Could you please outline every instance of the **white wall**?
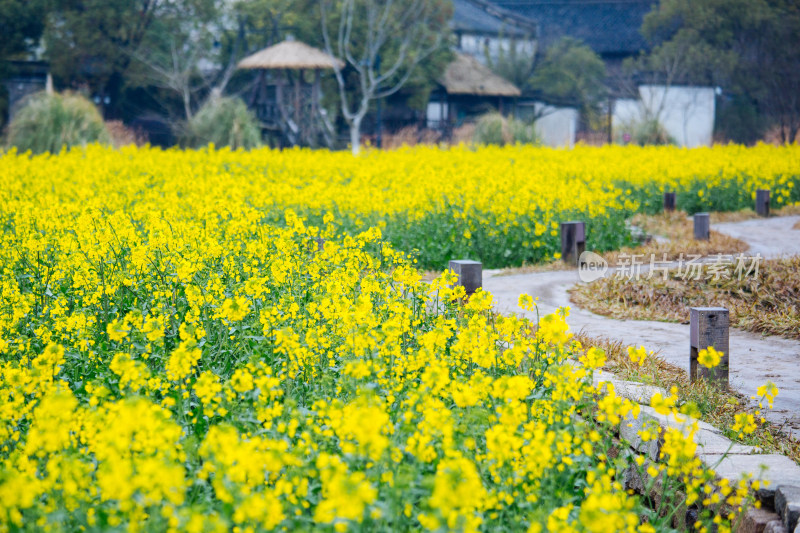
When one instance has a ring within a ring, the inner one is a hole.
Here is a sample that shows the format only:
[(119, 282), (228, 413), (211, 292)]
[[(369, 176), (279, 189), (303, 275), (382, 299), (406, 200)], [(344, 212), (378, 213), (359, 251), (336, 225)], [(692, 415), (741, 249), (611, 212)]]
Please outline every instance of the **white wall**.
[(426, 115), (426, 126), (431, 129), (443, 127), (448, 118), (448, 113), (449, 107), (447, 103), (435, 101), (432, 101), (427, 104)]
[(680, 146), (690, 147), (710, 145), (712, 140), (715, 111), (715, 92), (711, 87), (670, 86), (644, 85), (639, 87), (640, 100), (620, 99), (615, 102), (612, 118), (612, 126), (616, 136), (627, 123), (641, 121), (649, 117), (656, 117), (671, 137), (675, 139)]
[(487, 50), (490, 57), (496, 61), (502, 49), (506, 54), (511, 49), (512, 41), (516, 43), (516, 49), (518, 54), (525, 54), (532, 57), (536, 51), (536, 41), (532, 40), (491, 37), (486, 37), (485, 35), (467, 34), (460, 35), (459, 47), (462, 52), (473, 56), (482, 63), (486, 64), (486, 56)]
[(579, 113), (577, 109), (568, 107), (555, 107), (540, 103), (535, 103), (535, 110), (536, 114), (541, 116), (535, 121), (535, 130), (544, 145), (554, 147), (565, 147), (570, 148), (574, 147), (576, 134), (578, 125)]
[(635, 99), (617, 99), (614, 103), (612, 119), (612, 126), (615, 132), (624, 124), (643, 120), (644, 114), (641, 102)]

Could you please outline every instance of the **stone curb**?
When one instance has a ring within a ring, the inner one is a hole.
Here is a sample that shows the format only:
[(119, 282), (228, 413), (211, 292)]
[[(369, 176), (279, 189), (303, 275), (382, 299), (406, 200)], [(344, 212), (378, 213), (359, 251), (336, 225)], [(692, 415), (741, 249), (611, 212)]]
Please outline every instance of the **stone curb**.
[[(618, 395), (639, 404), (641, 411), (637, 419), (630, 414), (619, 424), (619, 438), (627, 441), (633, 450), (644, 455), (650, 461), (658, 461), (663, 442), (660, 438), (644, 442), (638, 434), (646, 425), (658, 426), (664, 430), (674, 428), (683, 431), (685, 435), (692, 423), (697, 423), (699, 429), (693, 437), (698, 446), (697, 455), (706, 466), (713, 469), (719, 478), (737, 482), (747, 474), (751, 480), (768, 481), (767, 487), (761, 486), (756, 493), (756, 498), (761, 502), (762, 508), (749, 508), (737, 528), (736, 533), (800, 533), (800, 466), (786, 456), (778, 454), (762, 454), (759, 448), (734, 443), (723, 435), (721, 430), (707, 423), (690, 417), (680, 420), (672, 415), (660, 415), (649, 404), (654, 394), (659, 393), (666, 397), (668, 391), (659, 387), (621, 379), (611, 372), (595, 370), (593, 374), (593, 385), (597, 387), (605, 383), (611, 384)], [(636, 476), (626, 475), (626, 488), (637, 489)]]

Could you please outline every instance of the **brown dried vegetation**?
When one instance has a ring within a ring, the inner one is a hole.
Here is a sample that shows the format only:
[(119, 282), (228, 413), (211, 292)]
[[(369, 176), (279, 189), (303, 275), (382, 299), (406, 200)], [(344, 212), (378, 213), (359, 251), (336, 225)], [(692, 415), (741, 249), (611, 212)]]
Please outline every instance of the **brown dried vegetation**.
[[(655, 216), (637, 215), (631, 221), (633, 225), (641, 229), (649, 235), (659, 236), (640, 246), (633, 248), (625, 248), (603, 254), (609, 265), (619, 265), (621, 255), (629, 256), (633, 254), (643, 255), (649, 259), (652, 253), (656, 261), (674, 261), (679, 259), (682, 253), (685, 259), (690, 255), (706, 256), (720, 254), (727, 254), (744, 252), (748, 248), (747, 244), (741, 241), (714, 231), (710, 231), (710, 240), (695, 240), (693, 232), (693, 222), (684, 212), (667, 212)], [(712, 224), (717, 220), (712, 219)]]
[(721, 306), (729, 308), (731, 325), (745, 330), (800, 339), (800, 256), (788, 258), (760, 261), (757, 275), (738, 276), (731, 273), (729, 278), (714, 279), (705, 265), (701, 279), (683, 279), (675, 269), (671, 270), (666, 281), (660, 273), (649, 279), (645, 276), (634, 279), (611, 277), (601, 279), (589, 284), (576, 287), (571, 294), (571, 301), (596, 313), (619, 318), (684, 322), (688, 321), (690, 307), (707, 306)]

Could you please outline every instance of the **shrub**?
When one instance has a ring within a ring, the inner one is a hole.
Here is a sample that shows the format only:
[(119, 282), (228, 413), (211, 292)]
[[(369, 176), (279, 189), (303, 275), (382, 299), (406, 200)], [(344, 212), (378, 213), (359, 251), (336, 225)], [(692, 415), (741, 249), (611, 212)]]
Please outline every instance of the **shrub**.
[[(676, 145), (678, 141), (671, 137), (663, 125), (655, 118), (646, 118), (641, 120), (626, 122), (617, 128), (618, 134), (617, 142), (625, 144), (630, 143), (642, 146), (651, 145)], [(626, 138), (626, 133), (630, 138)]]
[(510, 143), (511, 137), (507, 127), (505, 118), (498, 113), (490, 113), (481, 116), (477, 121), (473, 139), (476, 144), (487, 145), (497, 145), (501, 146)]
[(57, 152), (63, 147), (82, 146), (95, 142), (106, 144), (110, 142), (110, 137), (99, 112), (92, 102), (80, 94), (72, 93), (50, 93), (40, 92), (31, 96), (26, 104), (17, 114), (9, 125), (7, 143), (22, 152), (29, 150), (34, 153)]
[(110, 137), (113, 147), (119, 147), (129, 145), (144, 146), (148, 141), (148, 136), (144, 131), (126, 126), (122, 121), (116, 120), (106, 121), (106, 127)]
[(538, 138), (535, 132), (533, 124), (529, 124), (512, 118), (507, 118), (498, 113), (488, 113), (478, 118), (473, 136), (473, 142), (480, 145), (494, 145), (501, 146), (518, 143), (527, 144), (538, 144)]
[(514, 143), (529, 144), (540, 144), (540, 140), (537, 134), (533, 123), (526, 123), (519, 120), (512, 119), (507, 122), (511, 133)]
[(233, 149), (240, 148), (250, 149), (260, 146), (261, 142), (260, 130), (257, 119), (239, 98), (212, 97), (189, 121), (186, 125), (182, 145), (193, 147), (201, 147), (212, 143), (217, 147), (228, 146)]

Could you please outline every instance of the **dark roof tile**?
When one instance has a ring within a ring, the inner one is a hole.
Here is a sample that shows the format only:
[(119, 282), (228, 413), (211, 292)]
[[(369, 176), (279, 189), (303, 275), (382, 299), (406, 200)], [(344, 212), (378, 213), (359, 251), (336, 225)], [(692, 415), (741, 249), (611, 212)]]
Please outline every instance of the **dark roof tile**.
[(647, 48), (647, 44), (640, 32), (644, 16), (652, 10), (654, 0), (491, 0), (493, 4), (507, 11), (537, 22), (542, 42), (546, 46), (563, 36), (569, 36), (581, 40), (599, 54), (610, 55), (632, 55)]
[(452, 22), (453, 30), (491, 35), (496, 34), (501, 34), (512, 37), (524, 37), (535, 36), (536, 23), (524, 19), (518, 20), (518, 14), (505, 11), (487, 0), (453, 0), (454, 12)]

